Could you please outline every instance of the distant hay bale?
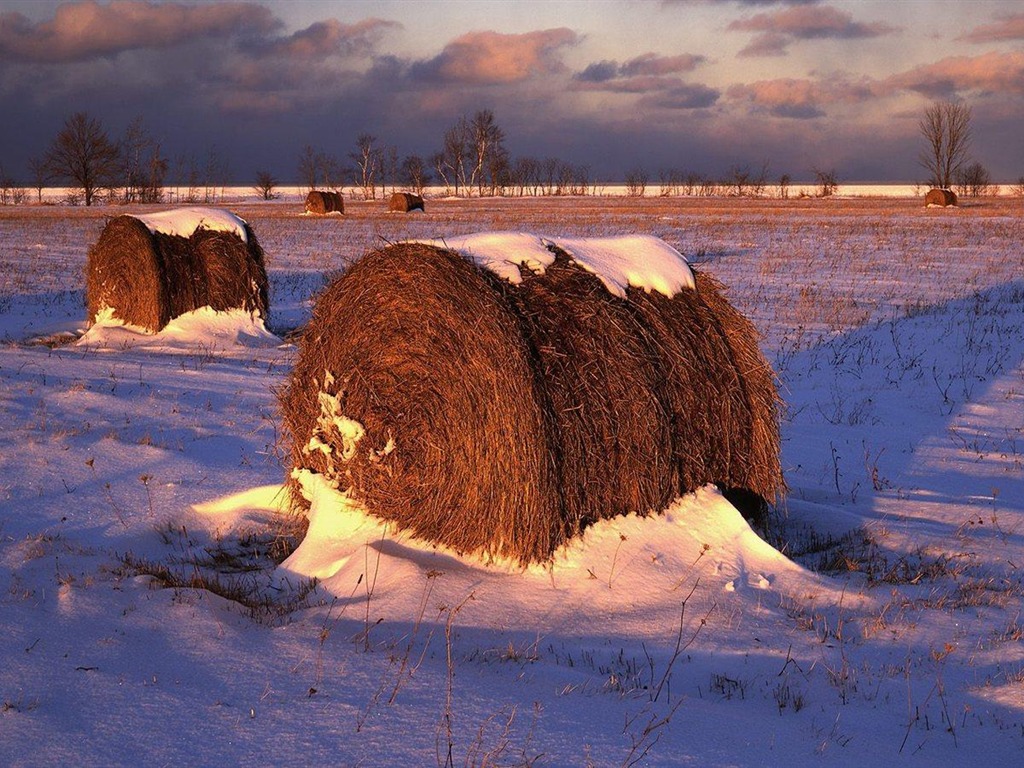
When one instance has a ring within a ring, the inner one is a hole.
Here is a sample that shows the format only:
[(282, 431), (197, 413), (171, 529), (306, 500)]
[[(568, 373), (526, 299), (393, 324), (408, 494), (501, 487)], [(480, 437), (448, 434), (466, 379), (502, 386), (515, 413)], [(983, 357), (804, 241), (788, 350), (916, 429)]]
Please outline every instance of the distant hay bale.
[(925, 201), (926, 208), (934, 206), (941, 207), (955, 206), (958, 204), (957, 197), (951, 189), (934, 188), (926, 192)]
[(430, 245), (405, 243), (370, 252), (327, 288), (318, 300), (282, 403), (294, 469), (309, 469), (359, 500), (371, 512), (421, 537), (463, 552), (480, 551), (526, 562), (547, 560), (556, 548), (597, 520), (631, 512), (645, 514), (664, 509), (674, 497), (711, 482), (773, 503), (781, 489), (777, 397), (771, 368), (760, 353), (754, 327), (727, 302), (713, 278), (697, 275), (697, 290), (684, 290), (671, 297), (632, 288), (622, 300), (554, 245), (554, 260), (541, 274), (524, 270), (521, 284), (513, 285), (452, 251)]
[(392, 194), (389, 203), (389, 211), (402, 212), (410, 212), (414, 210), (425, 211), (424, 201), (422, 197), (415, 194), (404, 192), (396, 192)]
[(339, 193), (335, 191), (324, 191), (312, 190), (307, 195), (305, 202), (305, 212), (313, 214), (322, 215), (330, 213), (344, 213), (344, 204), (343, 199)]
[(269, 312), (268, 285), (262, 249), (248, 224), (237, 220), (244, 227), (245, 241), (237, 233), (198, 226), (187, 236), (151, 230), (144, 218), (122, 215), (110, 220), (89, 252), (87, 266), (87, 312), (91, 324), (105, 308), (111, 309), (116, 317), (126, 323), (157, 332), (173, 318), (205, 306), (218, 310), (242, 309), (266, 319)]

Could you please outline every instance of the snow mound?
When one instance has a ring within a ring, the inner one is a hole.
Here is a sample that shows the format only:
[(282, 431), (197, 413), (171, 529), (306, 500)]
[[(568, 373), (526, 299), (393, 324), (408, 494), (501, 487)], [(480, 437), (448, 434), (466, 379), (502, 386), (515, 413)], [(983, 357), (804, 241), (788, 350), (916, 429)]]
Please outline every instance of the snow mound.
[(610, 293), (625, 298), (627, 287), (632, 286), (649, 292), (656, 291), (671, 298), (683, 289), (695, 289), (694, 276), (684, 256), (661, 239), (646, 235), (633, 235), (593, 238), (552, 238), (521, 232), (484, 232), (450, 238), (411, 241), (457, 251), (465, 258), (515, 284), (521, 283), (520, 265), (540, 275), (555, 260), (551, 247), (561, 248), (576, 263), (599, 278)]
[(266, 329), (263, 319), (242, 309), (217, 311), (207, 306), (172, 319), (161, 331), (155, 334), (143, 328), (126, 324), (114, 315), (114, 310), (106, 308), (99, 313), (95, 322), (76, 343), (103, 349), (121, 349), (133, 347), (144, 347), (150, 349), (183, 349), (193, 351), (197, 348), (211, 350), (238, 346), (254, 348), (279, 346), (283, 343), (281, 339)]
[(303, 469), (295, 475), (310, 506), (308, 531), (302, 543), (277, 570), (281, 585), (315, 577), (326, 591), (342, 599), (371, 591), (374, 614), (388, 622), (412, 621), (421, 609), (423, 596), (428, 590), (438, 604), (457, 605), (472, 597), (462, 611), (463, 620), (477, 627), (514, 627), (539, 632), (591, 633), (600, 625), (601, 632), (624, 637), (644, 637), (664, 632), (684, 599), (698, 612), (735, 600), (758, 602), (773, 594), (775, 606), (794, 595), (840, 596), (830, 583), (793, 562), (759, 538), (733, 506), (711, 485), (674, 501), (662, 514), (644, 517), (632, 515), (599, 521), (555, 553), (552, 563), (523, 567), (510, 561), (484, 560), (474, 555), (462, 555), (418, 539), (369, 514), (346, 493), (336, 490), (321, 476)]
[(246, 221), (226, 209), (199, 207), (188, 207), (155, 213), (134, 216), (140, 221), (153, 233), (189, 238), (197, 229), (204, 229), (227, 232), (236, 234), (243, 242), (247, 242)]

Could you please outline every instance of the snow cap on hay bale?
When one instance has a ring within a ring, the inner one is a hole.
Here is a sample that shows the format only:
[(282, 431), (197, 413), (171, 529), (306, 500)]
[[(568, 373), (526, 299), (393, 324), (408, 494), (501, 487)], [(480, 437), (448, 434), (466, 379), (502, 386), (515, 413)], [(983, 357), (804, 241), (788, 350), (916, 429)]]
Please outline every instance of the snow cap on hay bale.
[(247, 223), (224, 209), (186, 208), (142, 216), (118, 216), (107, 223), (98, 240), (89, 250), (87, 269), (87, 310), (90, 324), (106, 309), (126, 323), (158, 332), (173, 318), (205, 306), (218, 310), (242, 309), (266, 319), (269, 306), (263, 251)]
[(341, 195), (335, 191), (324, 191), (312, 190), (307, 195), (305, 202), (305, 212), (313, 214), (322, 215), (329, 213), (344, 213), (344, 204)]
[(425, 211), (424, 201), (422, 197), (415, 194), (404, 192), (396, 192), (392, 194), (389, 203), (389, 211), (408, 212), (415, 210)]
[(958, 202), (956, 194), (950, 189), (932, 188), (926, 193), (925, 200), (926, 207), (930, 207), (934, 206), (941, 207), (956, 206)]
[(679, 253), (655, 238), (637, 236), (596, 240), (546, 240), (527, 234), (490, 234), (429, 243), (403, 243), (369, 253), (324, 291), (315, 307), (282, 406), (292, 445), (293, 477), (309, 469), (362, 503), (369, 511), (421, 536), (459, 551), (481, 551), (522, 561), (541, 561), (594, 520), (632, 512), (646, 513), (663, 509), (675, 496), (709, 483), (740, 488), (772, 501), (781, 487), (775, 390), (771, 371), (758, 350), (754, 329), (724, 300), (715, 281), (694, 274)]

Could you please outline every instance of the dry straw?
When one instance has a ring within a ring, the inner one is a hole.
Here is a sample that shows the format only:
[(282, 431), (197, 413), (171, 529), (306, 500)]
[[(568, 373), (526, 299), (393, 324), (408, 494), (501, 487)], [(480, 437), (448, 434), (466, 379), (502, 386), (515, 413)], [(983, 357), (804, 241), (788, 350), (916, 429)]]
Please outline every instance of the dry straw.
[(329, 213), (344, 213), (344, 204), (343, 199), (339, 193), (335, 191), (324, 191), (312, 190), (307, 195), (305, 202), (305, 211), (312, 214), (323, 215)]
[[(420, 536), (463, 552), (480, 551), (525, 562), (547, 560), (557, 547), (598, 519), (632, 512), (649, 513), (663, 509), (674, 497), (711, 482), (772, 503), (781, 489), (777, 398), (772, 371), (758, 349), (755, 329), (722, 297), (721, 286), (708, 276), (697, 275), (697, 291), (685, 290), (672, 298), (631, 288), (624, 300), (611, 295), (597, 279), (555, 248), (556, 261), (541, 274), (524, 273), (521, 285), (512, 285), (448, 250), (421, 244), (398, 244), (368, 254), (327, 288), (316, 303), (282, 406), (296, 468), (319, 472), (377, 514)], [(365, 430), (354, 442), (343, 424), (356, 422)]]
[(89, 249), (87, 268), (87, 311), (91, 323), (104, 308), (112, 308), (117, 319), (157, 332), (172, 319), (206, 305), (220, 311), (239, 308), (265, 318), (269, 315), (268, 286), (262, 249), (250, 227), (245, 225), (246, 241), (234, 233), (200, 228), (189, 237), (152, 232), (139, 218), (123, 215), (108, 221), (97, 242)]
[(389, 203), (389, 211), (400, 212), (410, 212), (414, 210), (425, 211), (424, 201), (422, 197), (415, 194), (404, 192), (396, 192), (392, 194)]

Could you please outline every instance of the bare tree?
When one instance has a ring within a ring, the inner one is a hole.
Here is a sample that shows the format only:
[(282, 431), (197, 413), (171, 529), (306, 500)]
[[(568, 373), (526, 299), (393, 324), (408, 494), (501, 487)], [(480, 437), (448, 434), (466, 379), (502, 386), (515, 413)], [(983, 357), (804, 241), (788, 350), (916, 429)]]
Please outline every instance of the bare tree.
[(446, 131), (443, 138), (443, 145), (440, 155), (443, 171), (439, 170), (439, 175), (446, 179), (446, 186), (452, 187), (455, 195), (459, 195), (460, 190), (468, 186), (466, 164), (470, 155), (471, 133), (468, 121), (464, 117)]
[(318, 153), (310, 144), (306, 144), (300, 153), (298, 163), (298, 173), (300, 182), (311, 192), (316, 186), (318, 177)]
[(120, 154), (122, 166), (123, 202), (160, 202), (163, 196), (163, 186), (169, 163), (162, 156), (159, 143), (148, 132), (140, 115), (130, 123), (120, 144)]
[(357, 166), (357, 182), (363, 189), (364, 199), (376, 199), (376, 180), (381, 167), (381, 152), (379, 148), (375, 147), (376, 137), (369, 134), (360, 134), (357, 138), (357, 151), (349, 154)]
[(116, 145), (110, 141), (100, 122), (83, 112), (77, 112), (67, 119), (63, 127), (45, 154), (45, 164), (55, 178), (68, 179), (82, 191), (85, 205), (91, 205), (98, 191), (108, 187), (113, 183), (118, 167), (119, 154)]
[(779, 197), (782, 199), (788, 199), (789, 195), (789, 190), (791, 183), (791, 179), (790, 175), (785, 173), (780, 176), (778, 184), (779, 188)]
[(412, 191), (421, 196), (424, 189), (429, 181), (429, 170), (423, 159), (417, 155), (411, 155), (404, 158), (401, 165), (401, 173), (402, 181), (409, 186)]
[(817, 193), (819, 197), (829, 197), (836, 193), (838, 186), (838, 177), (835, 169), (820, 169), (816, 168), (812, 170), (815, 177), (817, 189)]
[(492, 195), (496, 188), (496, 173), (485, 174), (488, 169), (493, 170), (507, 162), (507, 155), (503, 147), (504, 133), (497, 123), (491, 110), (479, 110), (468, 123), (473, 152), (473, 167), (469, 181), (470, 186), (475, 186), (478, 190), (478, 194), (483, 195), (486, 174), (490, 177)]
[(1012, 189), (1014, 195), (1020, 197), (1024, 197), (1024, 176), (1018, 178), (1017, 182)]
[(37, 202), (42, 203), (42, 190), (51, 178), (51, 174), (43, 157), (37, 156), (33, 156), (28, 161), (28, 167), (30, 176), (33, 186), (37, 192)]
[(966, 163), (972, 136), (971, 123), (971, 108), (963, 103), (947, 102), (935, 102), (927, 108), (919, 124), (919, 129), (927, 144), (919, 158), (919, 163), (931, 174), (930, 183), (942, 188), (950, 188), (962, 166)]
[(270, 172), (263, 170), (256, 173), (256, 182), (254, 189), (260, 196), (262, 200), (268, 201), (277, 198), (275, 191), (278, 184), (277, 180)]
[(649, 177), (646, 171), (642, 168), (638, 168), (627, 172), (626, 177), (625, 176), (627, 192), (628, 196), (642, 197), (644, 196)]
[(956, 177), (958, 191), (961, 196), (978, 197), (986, 194), (992, 183), (991, 176), (987, 169), (977, 160), (960, 169)]

